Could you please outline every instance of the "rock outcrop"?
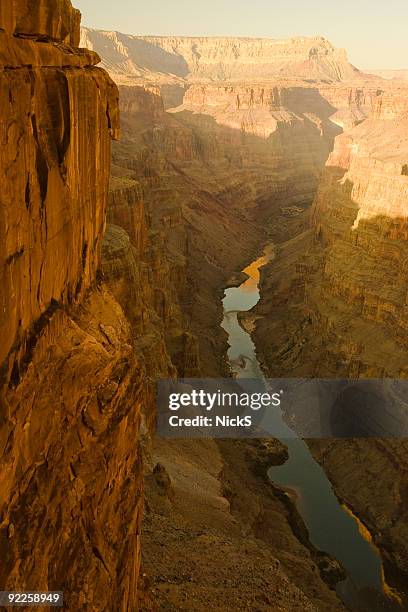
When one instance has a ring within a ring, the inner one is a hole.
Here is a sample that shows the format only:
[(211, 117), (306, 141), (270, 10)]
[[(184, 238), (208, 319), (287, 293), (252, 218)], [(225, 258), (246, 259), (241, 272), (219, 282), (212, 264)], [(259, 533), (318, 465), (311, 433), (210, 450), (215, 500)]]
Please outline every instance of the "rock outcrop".
[(33, 3), (20, 0), (11, 0), (6, 7), (4, 3), (0, 9), (0, 30), (20, 38), (45, 42), (63, 43), (75, 47), (79, 47), (80, 35), (80, 22), (81, 16), (79, 11), (73, 7), (70, 0), (56, 0), (52, 2), (41, 2)]
[(14, 0), (0, 5), (0, 186), (0, 376), (0, 585), (8, 590), (64, 590), (67, 610), (135, 609), (139, 560), (139, 529), (141, 518), (143, 478), (141, 472), (139, 437), (143, 368), (134, 350), (131, 330), (121, 308), (97, 276), (104, 230), (109, 178), (111, 138), (118, 134), (117, 88), (104, 71), (95, 66), (100, 60), (95, 53), (78, 49), (80, 15), (68, 0), (42, 1)]
[[(110, 162), (110, 135), (115, 136), (118, 130), (117, 89), (104, 72), (94, 66), (98, 61), (96, 54), (74, 53), (72, 48), (64, 50), (54, 39), (60, 28), (66, 40), (78, 38), (79, 21), (69, 2), (61, 3), (67, 12), (43, 23), (39, 15), (34, 14), (34, 20), (30, 29), (29, 3), (14, 3), (3, 16), (4, 25), (15, 20), (12, 37), (7, 30), (0, 33), (0, 47), (4, 57), (0, 58), (1, 74), (2, 142), (0, 179), (2, 187), (1, 231), (4, 238), (1, 244), (1, 283), (0, 362), (4, 361), (16, 341), (20, 341), (54, 300), (67, 305), (81, 299), (94, 281), (98, 265), (105, 218), (106, 192)], [(9, 61), (9, 55), (14, 45), (23, 55), (11, 58), (22, 62), (17, 65)], [(62, 69), (67, 56), (67, 70)], [(74, 20), (77, 32), (71, 31)]]

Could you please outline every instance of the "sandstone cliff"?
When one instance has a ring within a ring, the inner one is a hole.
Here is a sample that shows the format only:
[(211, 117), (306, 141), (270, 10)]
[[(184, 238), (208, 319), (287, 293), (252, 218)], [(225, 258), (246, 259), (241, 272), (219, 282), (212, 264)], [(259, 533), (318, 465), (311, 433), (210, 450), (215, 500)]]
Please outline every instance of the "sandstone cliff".
[(117, 89), (103, 70), (94, 66), (100, 61), (95, 53), (78, 49), (80, 15), (67, 0), (34, 2), (15, 0), (1, 3), (0, 12), (0, 182), (1, 186), (0, 227), (0, 458), (0, 582), (2, 589), (64, 590), (66, 608), (94, 610), (135, 609), (139, 556), (139, 529), (143, 488), (138, 440), (143, 369), (134, 352), (130, 327), (119, 305), (97, 279), (108, 192), (111, 136), (118, 135)]

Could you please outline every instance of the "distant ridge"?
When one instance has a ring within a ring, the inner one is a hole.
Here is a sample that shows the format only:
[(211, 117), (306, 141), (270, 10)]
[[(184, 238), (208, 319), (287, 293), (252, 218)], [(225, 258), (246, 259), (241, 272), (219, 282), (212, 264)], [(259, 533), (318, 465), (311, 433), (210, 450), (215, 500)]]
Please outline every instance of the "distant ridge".
[(297, 37), (283, 40), (262, 38), (134, 36), (113, 32), (82, 28), (81, 46), (93, 49), (101, 56), (104, 66), (118, 82), (139, 81), (161, 83), (247, 81), (288, 78), (335, 82), (349, 81), (370, 78), (349, 63), (345, 49), (337, 49), (323, 37)]
[(384, 79), (391, 80), (404, 81), (408, 81), (408, 69), (390, 70), (392, 69), (381, 69), (377, 70), (367, 70), (366, 73), (377, 76)]

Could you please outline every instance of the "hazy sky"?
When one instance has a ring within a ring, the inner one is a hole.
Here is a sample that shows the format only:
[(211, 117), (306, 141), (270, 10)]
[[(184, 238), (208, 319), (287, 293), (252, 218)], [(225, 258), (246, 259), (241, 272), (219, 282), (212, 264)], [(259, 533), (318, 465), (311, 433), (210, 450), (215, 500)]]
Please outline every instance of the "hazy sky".
[(329, 39), (335, 46), (347, 48), (350, 61), (360, 68), (408, 68), (408, 0), (402, 0), (101, 0), (73, 0), (73, 4), (83, 12), (83, 25), (96, 28), (120, 31), (124, 33), (140, 35), (245, 36), (282, 38), (299, 35), (307, 36), (322, 35)]

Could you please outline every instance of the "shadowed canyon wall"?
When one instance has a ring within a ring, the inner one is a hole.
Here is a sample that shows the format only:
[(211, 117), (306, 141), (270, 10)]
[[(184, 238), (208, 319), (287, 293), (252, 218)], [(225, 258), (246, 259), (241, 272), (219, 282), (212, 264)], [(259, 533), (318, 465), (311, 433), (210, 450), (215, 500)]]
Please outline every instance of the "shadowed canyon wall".
[(0, 583), (3, 590), (64, 590), (67, 609), (112, 610), (118, 607), (134, 609), (139, 562), (139, 531), (143, 482), (138, 441), (143, 369), (134, 350), (131, 330), (122, 310), (98, 277), (108, 191), (111, 139), (119, 134), (117, 89), (106, 73), (95, 66), (100, 60), (95, 53), (78, 49), (80, 15), (67, 0), (33, 2), (14, 0), (0, 6), (0, 127), (1, 149), (0, 178), (0, 373)]

